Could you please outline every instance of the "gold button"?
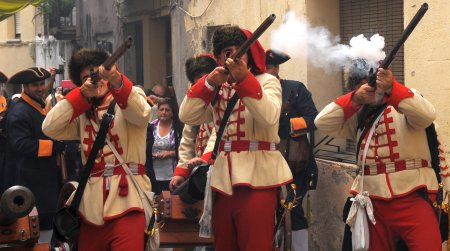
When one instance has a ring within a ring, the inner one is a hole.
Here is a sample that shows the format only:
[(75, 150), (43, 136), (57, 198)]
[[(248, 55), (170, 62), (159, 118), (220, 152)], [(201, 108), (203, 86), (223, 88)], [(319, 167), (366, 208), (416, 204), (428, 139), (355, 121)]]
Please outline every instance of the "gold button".
[(378, 160), (379, 160), (379, 156), (375, 156), (375, 159)]
[(261, 95), (258, 91), (257, 96), (261, 96)]

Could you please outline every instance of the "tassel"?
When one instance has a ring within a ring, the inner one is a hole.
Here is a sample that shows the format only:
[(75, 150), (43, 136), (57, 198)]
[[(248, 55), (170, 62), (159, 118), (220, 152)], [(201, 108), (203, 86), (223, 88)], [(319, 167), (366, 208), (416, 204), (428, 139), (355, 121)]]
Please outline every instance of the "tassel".
[(127, 196), (128, 194), (128, 184), (127, 179), (125, 174), (123, 174), (120, 176), (119, 187), (120, 188), (119, 195), (122, 196)]

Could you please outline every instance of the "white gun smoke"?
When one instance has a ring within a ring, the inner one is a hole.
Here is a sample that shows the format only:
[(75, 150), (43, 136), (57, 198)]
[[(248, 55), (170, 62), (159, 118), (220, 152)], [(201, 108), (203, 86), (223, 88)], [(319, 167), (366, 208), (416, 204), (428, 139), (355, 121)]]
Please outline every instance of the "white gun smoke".
[(288, 12), (285, 16), (282, 25), (271, 34), (271, 49), (277, 51), (283, 52), (294, 58), (305, 58), (315, 66), (323, 69), (329, 72), (331, 70), (338, 70), (345, 66), (353, 59), (360, 58), (366, 59), (370, 65), (377, 66), (379, 61), (385, 58), (384, 45), (384, 37), (377, 34), (373, 35), (370, 39), (365, 38), (363, 34), (354, 37), (350, 40), (349, 45), (339, 44), (340, 40), (339, 36), (333, 37), (329, 30), (324, 27), (312, 27), (310, 23), (304, 18), (299, 18), (292, 12)]

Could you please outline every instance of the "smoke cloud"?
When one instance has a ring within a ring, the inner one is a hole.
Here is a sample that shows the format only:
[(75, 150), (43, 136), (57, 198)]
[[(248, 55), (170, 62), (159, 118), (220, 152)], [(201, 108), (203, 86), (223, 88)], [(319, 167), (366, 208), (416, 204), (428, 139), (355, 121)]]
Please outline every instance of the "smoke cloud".
[(352, 59), (361, 58), (366, 59), (370, 65), (377, 66), (379, 61), (385, 58), (384, 45), (384, 37), (377, 34), (373, 35), (370, 39), (365, 38), (363, 34), (354, 37), (350, 40), (349, 45), (339, 44), (340, 40), (339, 36), (333, 37), (329, 30), (324, 27), (312, 27), (310, 23), (304, 18), (299, 18), (292, 12), (288, 12), (285, 16), (282, 25), (271, 33), (271, 49), (283, 52), (294, 58), (305, 58), (315, 66), (327, 70), (325, 71), (338, 70), (347, 65)]

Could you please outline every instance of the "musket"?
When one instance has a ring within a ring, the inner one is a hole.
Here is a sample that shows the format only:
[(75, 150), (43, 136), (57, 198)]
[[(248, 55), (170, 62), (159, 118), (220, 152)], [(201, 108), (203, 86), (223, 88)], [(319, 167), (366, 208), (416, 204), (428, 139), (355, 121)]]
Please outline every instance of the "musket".
[(253, 43), (265, 32), (274, 21), (276, 17), (276, 15), (275, 14), (271, 14), (260, 25), (253, 33), (237, 50), (233, 55), (230, 55), (230, 58), (234, 60), (234, 61), (238, 61), (248, 50)]
[[(237, 50), (234, 54), (230, 55), (226, 55), (225, 62), (228, 57), (229, 57), (235, 61), (236, 62), (245, 54), (253, 43), (265, 32), (274, 21), (276, 17), (275, 13), (270, 15), (265, 19), (253, 33)], [(217, 99), (220, 89), (221, 88), (216, 88), (216, 92), (214, 97), (211, 103), (214, 105)], [(224, 73), (228, 73), (228, 70), (225, 65), (226, 72)]]
[[(400, 38), (395, 45), (381, 63), (380, 68), (387, 69), (395, 58), (395, 56), (400, 48), (405, 42), (422, 18), (428, 9), (428, 5), (427, 3), (423, 3), (421, 7), (407, 26), (402, 34)], [(376, 75), (377, 71), (372, 69), (371, 68), (368, 83), (370, 86), (375, 87), (376, 85), (376, 80), (377, 76)]]
[[(110, 70), (112, 67), (123, 54), (132, 46), (133, 40), (131, 36), (129, 36), (122, 44), (122, 45), (117, 48), (105, 61), (102, 65), (103, 65), (106, 70)], [(92, 64), (90, 67), (90, 76), (94, 85), (96, 85), (98, 81), (98, 71), (94, 71), (94, 67)]]

